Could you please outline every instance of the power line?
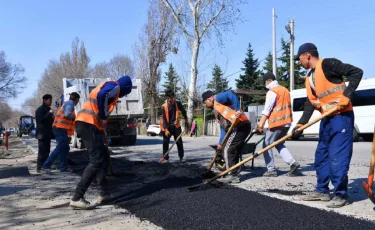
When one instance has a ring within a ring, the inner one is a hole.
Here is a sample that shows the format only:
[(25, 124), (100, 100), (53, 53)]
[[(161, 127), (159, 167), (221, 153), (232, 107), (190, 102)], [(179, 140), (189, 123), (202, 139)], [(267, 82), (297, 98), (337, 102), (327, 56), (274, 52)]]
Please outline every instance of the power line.
[[(233, 75), (244, 71), (242, 70), (235, 72), (228, 75), (223, 78), (227, 78)], [(266, 58), (262, 59), (259, 61), (258, 62), (260, 63), (266, 60), (268, 56)], [(276, 52), (277, 53), (278, 53), (284, 49), (281, 49)]]

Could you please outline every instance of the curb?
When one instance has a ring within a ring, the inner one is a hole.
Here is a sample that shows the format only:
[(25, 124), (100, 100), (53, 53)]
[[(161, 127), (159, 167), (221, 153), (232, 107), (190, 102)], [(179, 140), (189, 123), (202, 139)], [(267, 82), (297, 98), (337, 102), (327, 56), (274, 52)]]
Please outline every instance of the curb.
[(14, 167), (0, 168), (0, 179), (12, 177), (23, 176), (29, 176), (30, 174), (27, 166), (16, 166), (18, 167)]

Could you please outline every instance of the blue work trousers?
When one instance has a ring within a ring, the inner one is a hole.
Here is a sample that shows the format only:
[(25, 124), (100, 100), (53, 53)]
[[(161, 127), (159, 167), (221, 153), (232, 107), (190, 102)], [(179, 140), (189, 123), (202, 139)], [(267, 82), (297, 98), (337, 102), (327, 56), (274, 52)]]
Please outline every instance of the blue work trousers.
[(56, 138), (56, 147), (52, 153), (50, 155), (44, 164), (42, 168), (46, 169), (50, 169), (53, 163), (58, 156), (60, 157), (60, 172), (64, 171), (68, 169), (68, 165), (67, 158), (70, 148), (69, 145), (69, 141), (68, 137), (67, 130), (62, 128), (56, 128), (54, 126), (52, 130)]
[(322, 119), (320, 125), (320, 129), (319, 142), (316, 150), (314, 166), (317, 174), (317, 184), (316, 191), (322, 193), (329, 193), (329, 182), (331, 181), (334, 187), (334, 193), (335, 195), (343, 198), (347, 196), (348, 174), (349, 167), (352, 155), (353, 145), (354, 111), (349, 111)]

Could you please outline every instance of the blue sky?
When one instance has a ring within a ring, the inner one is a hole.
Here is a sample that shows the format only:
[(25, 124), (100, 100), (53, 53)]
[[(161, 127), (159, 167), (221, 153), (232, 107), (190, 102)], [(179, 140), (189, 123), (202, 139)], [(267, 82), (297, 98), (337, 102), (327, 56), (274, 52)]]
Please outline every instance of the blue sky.
[[(20, 63), (26, 68), (25, 75), (28, 79), (28, 86), (18, 98), (9, 102), (13, 107), (17, 107), (37, 89), (37, 84), (49, 60), (58, 58), (60, 54), (71, 50), (71, 42), (76, 37), (85, 42), (86, 49), (91, 59), (91, 65), (103, 61), (107, 61), (115, 54), (127, 54), (132, 57), (132, 47), (138, 40), (139, 33), (147, 18), (147, 0), (105, 1), (94, 0), (90, 1), (54, 0), (56, 1), (37, 0), (33, 1), (19, 0), (6, 1), (2, 0), (0, 4), (0, 49), (6, 52), (8, 60), (13, 63)], [(277, 44), (277, 50), (279, 50), (281, 36), (288, 40), (289, 36), (285, 29), (289, 17), (295, 19), (296, 51), (301, 43), (312, 42), (316, 44), (322, 57), (335, 57), (344, 62), (358, 66), (364, 70), (364, 77), (369, 78), (375, 76), (375, 66), (371, 57), (374, 50), (373, 39), (375, 32), (375, 17), (373, 13), (375, 6), (375, 1), (371, 0), (361, 1), (338, 0), (328, 1), (292, 1), (288, 0), (280, 1), (272, 0), (270, 1), (251, 1), (242, 7), (242, 13), (244, 22), (236, 25), (235, 30), (225, 34), (225, 47), (217, 47), (215, 41), (205, 45), (201, 53), (200, 66), (199, 84), (205, 84), (210, 80), (212, 67), (215, 63), (221, 66), (229, 78), (231, 86), (235, 84), (234, 80), (239, 74), (230, 75), (240, 70), (248, 44), (252, 44), (256, 56), (260, 60), (265, 58), (268, 52), (272, 50), (272, 26), (271, 16), (272, 8), (276, 8)], [(177, 55), (171, 54), (168, 58), (168, 63), (172, 61), (180, 75), (189, 77), (189, 66), (185, 63), (190, 63), (190, 56), (184, 47), (184, 42), (182, 39), (180, 50)], [(162, 68), (166, 69), (167, 64)]]

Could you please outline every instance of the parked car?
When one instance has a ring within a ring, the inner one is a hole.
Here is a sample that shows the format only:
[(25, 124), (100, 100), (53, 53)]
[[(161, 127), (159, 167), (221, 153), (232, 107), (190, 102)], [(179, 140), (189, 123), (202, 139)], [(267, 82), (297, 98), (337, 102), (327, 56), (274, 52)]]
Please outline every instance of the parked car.
[(160, 129), (160, 125), (151, 125), (153, 124), (149, 125), (148, 129), (147, 130), (147, 136), (154, 136), (159, 135), (161, 131)]

